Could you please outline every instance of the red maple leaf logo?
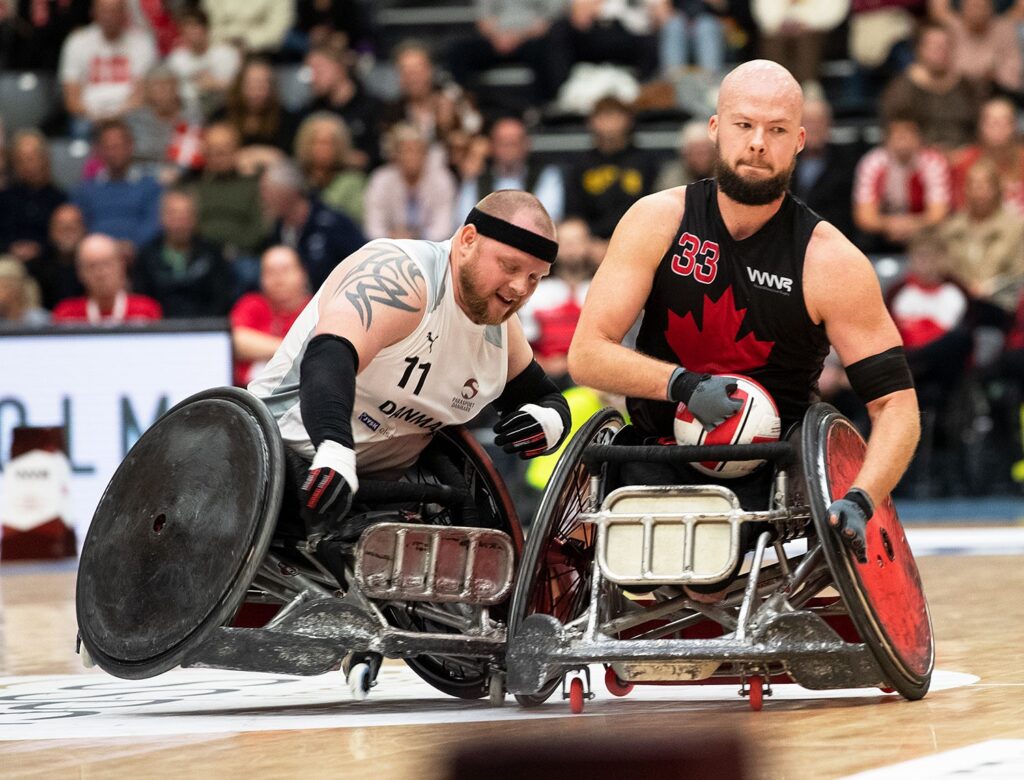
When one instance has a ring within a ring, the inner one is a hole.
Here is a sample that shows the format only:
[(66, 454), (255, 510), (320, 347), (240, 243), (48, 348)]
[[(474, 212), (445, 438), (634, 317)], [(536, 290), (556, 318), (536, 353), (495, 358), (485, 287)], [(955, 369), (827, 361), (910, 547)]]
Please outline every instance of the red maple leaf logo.
[(706, 373), (746, 373), (765, 364), (776, 342), (758, 340), (752, 332), (737, 340), (747, 309), (736, 309), (733, 291), (731, 285), (724, 292), (718, 301), (713, 301), (706, 295), (704, 301), (703, 328), (698, 328), (690, 311), (681, 317), (670, 310), (668, 314), (667, 341), (683, 366), (690, 370)]

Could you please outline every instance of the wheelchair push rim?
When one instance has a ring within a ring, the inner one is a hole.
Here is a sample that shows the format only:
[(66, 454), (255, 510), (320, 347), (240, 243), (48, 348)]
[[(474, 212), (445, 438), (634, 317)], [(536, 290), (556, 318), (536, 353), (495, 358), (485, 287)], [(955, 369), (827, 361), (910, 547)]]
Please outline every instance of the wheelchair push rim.
[[(607, 444), (624, 425), (622, 414), (611, 408), (605, 408), (593, 415), (578, 431), (560, 457), (546, 488), (529, 531), (513, 595), (509, 624), (509, 637), (512, 642), (526, 616), (539, 613), (552, 615), (564, 625), (584, 614), (589, 606), (591, 575), (594, 559), (595, 529), (578, 521), (579, 514), (588, 510), (591, 487), (590, 474), (583, 462), (583, 451), (592, 444)], [(559, 687), (557, 678), (548, 682), (538, 694), (515, 696), (524, 706), (534, 706), (542, 703)]]
[(815, 531), (820, 540), (837, 589), (863, 642), (867, 645), (892, 687), (907, 699), (921, 699), (928, 690), (934, 663), (934, 643), (929, 610), (915, 561), (891, 497), (880, 503), (867, 527), (867, 563), (860, 563), (828, 523), (827, 510), (832, 501), (843, 496), (852, 484), (864, 460), (866, 444), (854, 426), (834, 408), (826, 404), (817, 404), (808, 410), (804, 423), (802, 440), (804, 464)]
[(143, 434), (117, 469), (100, 500), (83, 545), (76, 587), (76, 610), (80, 637), (91, 658), (108, 673), (127, 679), (149, 678), (175, 667), (217, 627), (229, 619), (240, 605), (269, 545), (280, 506), (283, 487), (283, 447), (276, 424), (264, 404), (246, 391), (227, 387), (203, 391), (177, 404)]

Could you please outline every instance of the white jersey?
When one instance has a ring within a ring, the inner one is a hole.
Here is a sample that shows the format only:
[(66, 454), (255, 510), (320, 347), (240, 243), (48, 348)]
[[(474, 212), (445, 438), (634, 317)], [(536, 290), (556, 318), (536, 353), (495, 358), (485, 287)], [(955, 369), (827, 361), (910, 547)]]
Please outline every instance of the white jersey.
[[(507, 325), (489, 326), (474, 324), (455, 301), (449, 263), (450, 242), (380, 239), (366, 246), (386, 254), (404, 253), (419, 267), (426, 281), (427, 298), (424, 316), (416, 329), (405, 339), (380, 351), (358, 374), (351, 424), (360, 475), (406, 468), (412, 465), (435, 431), (444, 426), (466, 423), (500, 395), (507, 381), (508, 359)], [(270, 362), (249, 385), (249, 391), (263, 400), (277, 421), (286, 445), (311, 460), (315, 451), (302, 421), (299, 398), (300, 366), (307, 345), (317, 326), (321, 288), (296, 320)]]

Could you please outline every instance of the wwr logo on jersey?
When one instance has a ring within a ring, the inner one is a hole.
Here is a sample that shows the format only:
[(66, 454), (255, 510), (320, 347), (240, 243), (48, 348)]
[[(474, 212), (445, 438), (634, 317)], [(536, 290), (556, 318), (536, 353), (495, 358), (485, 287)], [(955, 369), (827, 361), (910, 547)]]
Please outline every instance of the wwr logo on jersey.
[(772, 273), (746, 267), (747, 274), (750, 281), (757, 287), (764, 290), (775, 292), (780, 292), (787, 295), (791, 293), (793, 281), (791, 278)]

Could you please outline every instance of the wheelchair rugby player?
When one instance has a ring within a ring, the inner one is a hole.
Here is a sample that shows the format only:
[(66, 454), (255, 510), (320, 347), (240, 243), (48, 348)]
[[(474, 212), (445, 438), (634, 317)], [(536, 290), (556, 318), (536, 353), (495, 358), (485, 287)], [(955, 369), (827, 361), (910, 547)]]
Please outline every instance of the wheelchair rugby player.
[(82, 552), (76, 600), (82, 654), (115, 676), (150, 677), (178, 665), (315, 675), (342, 666), (355, 696), (366, 696), (384, 657), (401, 657), (429, 683), (454, 697), (502, 699), (507, 603), (523, 538), (517, 516), (500, 478), (477, 442), (461, 427), (490, 403), (499, 413), (495, 443), (526, 459), (558, 447), (570, 427), (568, 405), (535, 360), (515, 314), (556, 259), (555, 227), (543, 207), (529, 192), (499, 191), (482, 199), (450, 241), (374, 240), (339, 264), (293, 325), (276, 354), (245, 391), (227, 388), (203, 392), (175, 406), (140, 438), (112, 479), (97, 509)]
[[(758, 710), (773, 681), (794, 681), (808, 688), (880, 687), (917, 700), (928, 690), (934, 657), (930, 620), (918, 572), (889, 494), (907, 467), (919, 437), (918, 404), (899, 335), (885, 308), (871, 263), (851, 242), (788, 192), (789, 178), (804, 141), (801, 88), (785, 68), (766, 60), (736, 67), (723, 81), (708, 133), (717, 146), (716, 177), (641, 198), (622, 218), (591, 286), (569, 354), (569, 369), (577, 383), (626, 396), (631, 425), (610, 408), (592, 418), (567, 446), (543, 498), (528, 539), (513, 598), (508, 655), (509, 688), (525, 706), (545, 701), (559, 686), (575, 712), (590, 694), (588, 664), (604, 662), (607, 686), (618, 695), (642, 683), (735, 681)], [(873, 427), (869, 445), (837, 410), (816, 401), (816, 383), (831, 345), (843, 361), (853, 388), (867, 405)], [(621, 344), (626, 333), (642, 314), (635, 351)], [(783, 543), (806, 538), (806, 553), (793, 554)]]

